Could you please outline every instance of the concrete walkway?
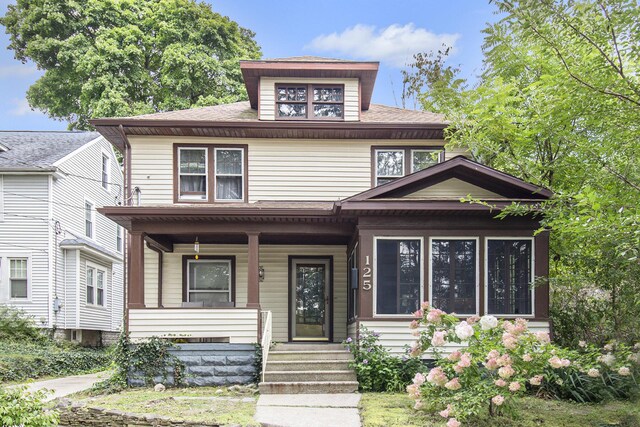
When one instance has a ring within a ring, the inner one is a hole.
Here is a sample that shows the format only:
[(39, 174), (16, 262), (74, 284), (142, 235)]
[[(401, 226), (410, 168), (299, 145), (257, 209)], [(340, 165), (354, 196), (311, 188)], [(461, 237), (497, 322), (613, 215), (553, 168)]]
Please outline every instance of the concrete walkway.
[(264, 426), (273, 427), (361, 427), (358, 405), (361, 395), (355, 394), (268, 394), (260, 395), (257, 404), (255, 419)]
[(103, 371), (98, 373), (65, 377), (55, 379), (33, 382), (24, 384), (29, 391), (44, 390), (50, 390), (53, 392), (47, 396), (46, 400), (48, 401), (89, 389), (97, 382), (106, 379), (111, 373), (108, 371)]

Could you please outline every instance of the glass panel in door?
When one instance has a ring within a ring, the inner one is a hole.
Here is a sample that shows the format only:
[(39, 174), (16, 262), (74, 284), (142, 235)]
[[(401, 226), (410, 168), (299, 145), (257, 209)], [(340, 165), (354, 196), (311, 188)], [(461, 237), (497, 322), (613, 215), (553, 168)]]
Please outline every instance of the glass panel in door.
[(329, 268), (328, 261), (323, 260), (317, 261), (303, 260), (293, 262), (293, 267), (292, 300), (292, 340), (329, 340), (329, 335), (329, 277)]

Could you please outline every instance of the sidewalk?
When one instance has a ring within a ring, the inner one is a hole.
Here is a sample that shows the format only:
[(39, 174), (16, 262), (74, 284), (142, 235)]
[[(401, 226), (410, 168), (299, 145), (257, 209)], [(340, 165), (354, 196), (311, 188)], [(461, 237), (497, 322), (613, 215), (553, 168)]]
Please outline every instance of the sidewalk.
[(270, 394), (260, 395), (258, 400), (256, 413), (254, 418), (264, 426), (271, 427), (361, 427), (358, 405), (361, 395), (355, 394)]
[(97, 382), (101, 381), (107, 378), (110, 373), (109, 371), (104, 371), (98, 373), (65, 377), (55, 379), (33, 382), (24, 384), (29, 391), (33, 391), (45, 389), (54, 391), (50, 394), (49, 394), (46, 399), (48, 401), (61, 397), (67, 396), (90, 388)]

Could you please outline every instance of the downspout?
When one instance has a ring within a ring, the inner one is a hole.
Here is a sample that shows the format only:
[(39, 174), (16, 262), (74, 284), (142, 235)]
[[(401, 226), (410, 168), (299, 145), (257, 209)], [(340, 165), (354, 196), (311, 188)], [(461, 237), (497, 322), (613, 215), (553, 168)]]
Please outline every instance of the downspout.
[[(130, 175), (131, 147), (127, 136), (122, 125), (119, 125), (119, 130), (124, 142), (124, 151), (123, 162), (124, 170), (123, 179), (124, 181), (123, 202), (125, 206), (131, 206), (130, 191)], [(128, 311), (127, 304), (128, 276), (129, 254), (130, 237), (128, 231), (126, 234), (126, 244), (123, 244), (123, 331), (128, 333)]]

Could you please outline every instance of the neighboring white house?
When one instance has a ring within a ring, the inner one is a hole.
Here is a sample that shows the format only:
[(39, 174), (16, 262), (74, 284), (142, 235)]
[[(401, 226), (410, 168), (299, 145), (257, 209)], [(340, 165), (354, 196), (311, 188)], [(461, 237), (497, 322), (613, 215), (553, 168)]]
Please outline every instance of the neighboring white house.
[(22, 309), (43, 328), (55, 328), (57, 335), (93, 345), (114, 339), (121, 327), (123, 315), (123, 255), (125, 236), (122, 228), (96, 211), (99, 207), (117, 205), (123, 198), (123, 175), (111, 144), (96, 132), (0, 131), (0, 304), (7, 304)]

